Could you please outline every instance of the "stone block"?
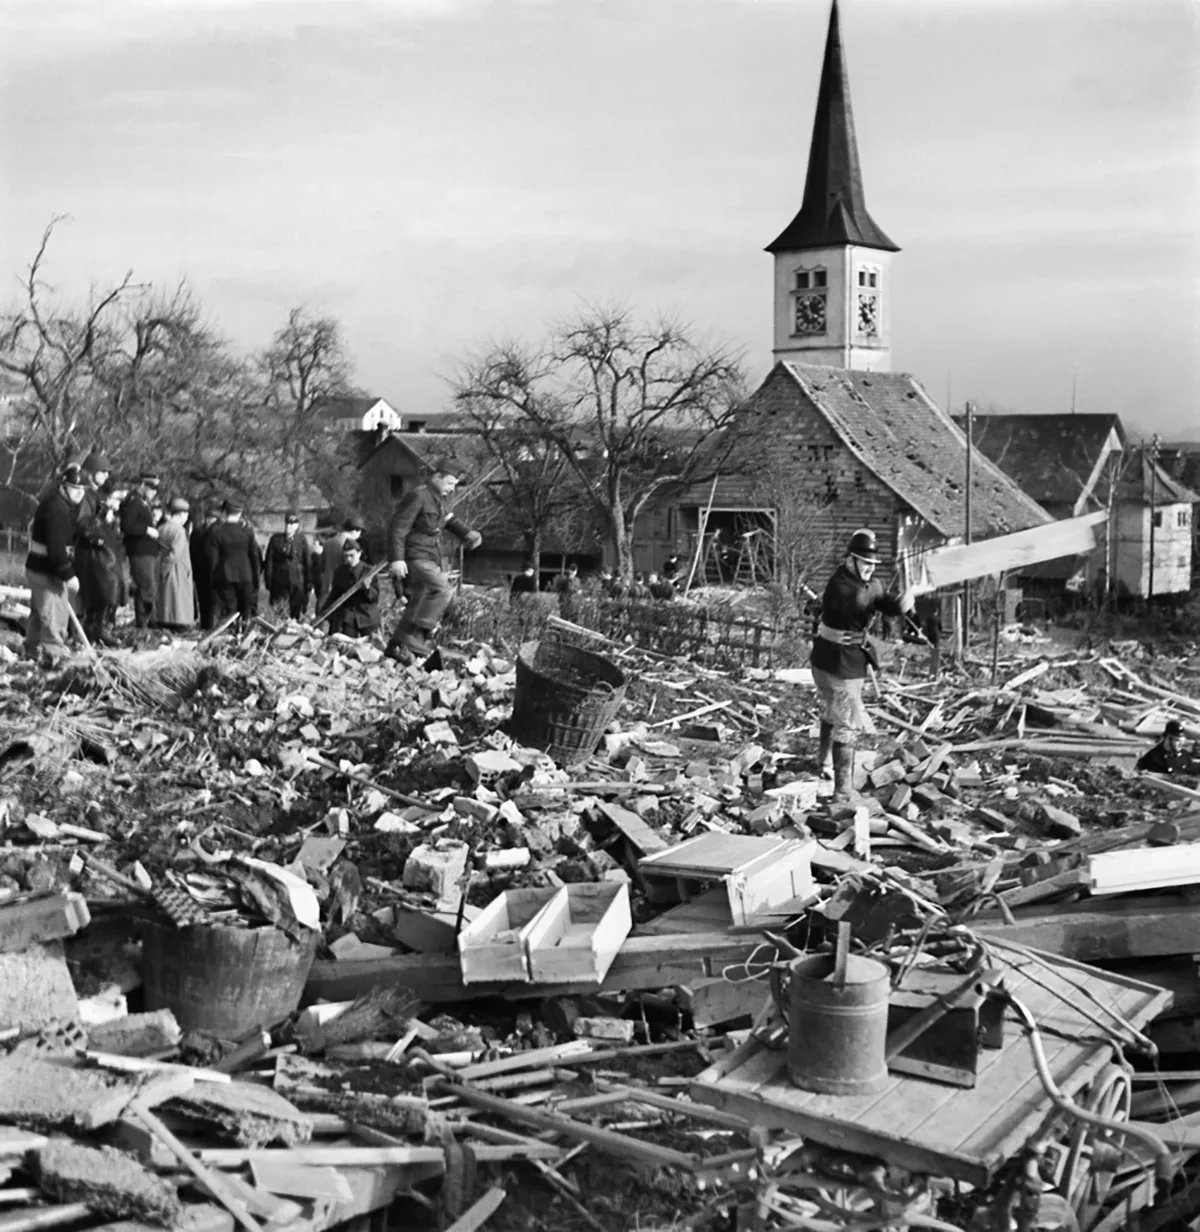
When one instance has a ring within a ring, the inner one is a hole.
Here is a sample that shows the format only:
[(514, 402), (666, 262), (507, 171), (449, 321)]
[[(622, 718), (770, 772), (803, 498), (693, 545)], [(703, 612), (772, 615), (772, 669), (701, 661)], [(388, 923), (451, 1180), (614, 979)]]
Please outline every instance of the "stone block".
[(465, 875), (469, 851), (466, 842), (444, 839), (432, 845), (424, 844), (414, 849), (406, 861), (403, 874), (403, 884), (405, 888), (433, 894), (439, 901), (457, 900), (461, 883)]
[(35, 944), (20, 952), (0, 953), (0, 1028), (16, 1027), (23, 1031), (35, 1031), (58, 1020), (76, 1021), (78, 1017), (77, 998), (65, 959), (62, 941)]

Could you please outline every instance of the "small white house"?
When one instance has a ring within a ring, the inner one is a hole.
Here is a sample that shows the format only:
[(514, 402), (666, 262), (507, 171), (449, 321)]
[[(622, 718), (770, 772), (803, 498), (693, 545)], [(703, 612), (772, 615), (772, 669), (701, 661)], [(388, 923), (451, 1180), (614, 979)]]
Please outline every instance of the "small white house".
[(319, 408), (320, 419), (330, 428), (337, 431), (374, 431), (380, 429), (391, 431), (399, 431), (404, 427), (402, 415), (384, 399), (373, 396), (347, 395), (328, 399)]
[(1171, 476), (1144, 452), (1131, 460), (1118, 487), (1113, 513), (1116, 524), (1115, 575), (1119, 588), (1128, 593), (1141, 596), (1179, 594), (1191, 590), (1194, 506), (1200, 501), (1200, 497)]

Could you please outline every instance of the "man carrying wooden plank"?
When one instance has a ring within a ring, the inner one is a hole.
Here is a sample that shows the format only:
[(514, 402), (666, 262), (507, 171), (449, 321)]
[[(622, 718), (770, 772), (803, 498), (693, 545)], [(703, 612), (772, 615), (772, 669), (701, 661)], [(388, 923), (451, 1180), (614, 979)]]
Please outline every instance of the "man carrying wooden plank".
[(862, 702), (862, 688), (868, 665), (877, 666), (866, 632), (876, 611), (899, 618), (913, 609), (914, 595), (908, 590), (899, 598), (887, 594), (874, 574), (880, 559), (873, 530), (863, 528), (852, 534), (845, 559), (828, 582), (822, 599), (820, 619), (811, 657), (814, 680), (822, 705), (818, 759), (822, 774), (831, 755), (836, 799), (847, 800), (853, 793), (854, 752), (859, 732), (870, 727)]

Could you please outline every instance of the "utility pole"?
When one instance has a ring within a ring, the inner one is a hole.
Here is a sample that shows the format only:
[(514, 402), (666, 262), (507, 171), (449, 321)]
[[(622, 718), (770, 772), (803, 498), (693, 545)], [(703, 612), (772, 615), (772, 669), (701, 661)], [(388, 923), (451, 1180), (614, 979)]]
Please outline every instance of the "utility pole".
[(1161, 441), (1159, 434), (1155, 433), (1150, 446), (1150, 515), (1148, 600), (1153, 600), (1155, 575), (1155, 546), (1157, 479), (1157, 465)]
[[(974, 407), (972, 401), (966, 401), (965, 406), (966, 460), (965, 483), (965, 521), (964, 536), (966, 545), (972, 544), (972, 517), (973, 421)], [(963, 650), (965, 655), (969, 642), (969, 635), (971, 620), (971, 585), (969, 580), (963, 582)]]

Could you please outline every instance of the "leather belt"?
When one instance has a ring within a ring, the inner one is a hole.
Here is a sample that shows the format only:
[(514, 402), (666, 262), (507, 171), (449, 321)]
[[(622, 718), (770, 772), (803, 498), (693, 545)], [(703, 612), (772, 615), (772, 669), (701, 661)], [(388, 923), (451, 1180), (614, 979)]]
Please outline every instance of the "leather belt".
[(831, 628), (822, 621), (818, 627), (818, 636), (824, 640), (840, 645), (855, 646), (862, 647), (865, 643), (866, 635), (864, 631), (858, 630), (843, 630)]

